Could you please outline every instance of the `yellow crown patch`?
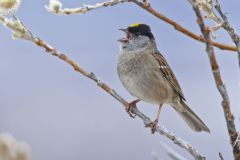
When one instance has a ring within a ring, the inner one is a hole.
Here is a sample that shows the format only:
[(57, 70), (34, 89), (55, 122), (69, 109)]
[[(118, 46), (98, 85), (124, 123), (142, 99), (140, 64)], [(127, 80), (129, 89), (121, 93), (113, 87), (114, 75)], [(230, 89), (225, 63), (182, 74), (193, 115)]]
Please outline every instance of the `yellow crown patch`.
[(130, 27), (137, 27), (141, 24), (140, 23), (137, 23), (130, 25)]

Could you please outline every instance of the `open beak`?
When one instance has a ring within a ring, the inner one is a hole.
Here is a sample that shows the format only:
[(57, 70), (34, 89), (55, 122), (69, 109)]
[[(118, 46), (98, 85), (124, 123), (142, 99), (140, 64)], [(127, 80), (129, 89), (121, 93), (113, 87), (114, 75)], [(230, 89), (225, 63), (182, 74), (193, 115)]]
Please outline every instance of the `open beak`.
[(126, 32), (126, 37), (124, 37), (120, 39), (117, 40), (122, 43), (127, 43), (129, 40), (130, 32), (126, 29), (119, 29), (119, 30), (124, 32), (125, 34)]
[(124, 32), (127, 33), (128, 33), (128, 30), (126, 29), (119, 29), (119, 30)]

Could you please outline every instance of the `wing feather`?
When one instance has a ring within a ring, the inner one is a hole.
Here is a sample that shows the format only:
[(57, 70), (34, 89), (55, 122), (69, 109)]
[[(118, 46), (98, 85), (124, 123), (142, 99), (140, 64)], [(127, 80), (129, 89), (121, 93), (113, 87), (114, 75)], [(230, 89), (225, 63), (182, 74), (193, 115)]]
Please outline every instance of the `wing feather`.
[(159, 68), (160, 72), (163, 76), (164, 77), (166, 78), (171, 85), (173, 89), (177, 92), (182, 99), (185, 100), (185, 98), (182, 91), (180, 86), (172, 70), (168, 64), (166, 60), (161, 53), (157, 51), (157, 52), (152, 53), (152, 54), (156, 60), (157, 60), (159, 64)]

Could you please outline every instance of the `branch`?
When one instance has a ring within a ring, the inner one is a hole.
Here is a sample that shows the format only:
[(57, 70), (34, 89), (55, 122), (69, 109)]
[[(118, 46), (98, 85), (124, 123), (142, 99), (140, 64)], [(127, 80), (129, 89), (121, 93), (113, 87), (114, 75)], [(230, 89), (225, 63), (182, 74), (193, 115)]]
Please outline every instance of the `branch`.
[[(173, 20), (158, 12), (152, 8), (150, 4), (149, 5), (145, 5), (145, 4), (137, 0), (132, 0), (133, 2), (139, 6), (153, 15), (163, 21), (169, 24), (175, 28), (178, 31), (184, 34), (193, 39), (201, 42), (205, 42), (205, 39), (203, 37), (196, 34), (190, 31), (179, 24)], [(220, 49), (225, 50), (233, 51), (237, 51), (236, 47), (234, 46), (230, 46), (225, 44), (212, 41), (211, 40), (212, 45)]]
[[(98, 79), (96, 75), (93, 73), (88, 72), (63, 53), (52, 47), (41, 39), (34, 36), (32, 34), (23, 24), (20, 20), (16, 19), (14, 21), (10, 20), (6, 17), (0, 16), (0, 22), (12, 31), (13, 33), (14, 38), (17, 38), (26, 40), (30, 41), (34, 43), (38, 46), (44, 49), (45, 49), (46, 53), (47, 53), (53, 56), (57, 57), (66, 63), (73, 67), (74, 70), (79, 73), (93, 81), (102, 89), (105, 91), (118, 101), (124, 106), (126, 107), (129, 105), (127, 101), (123, 99), (120, 95), (109, 86), (105, 83)], [(205, 157), (201, 156), (198, 152), (192, 145), (187, 142), (166, 129), (166, 128), (162, 126), (158, 126), (156, 130), (157, 133), (166, 137), (174, 143), (187, 151), (197, 160), (205, 160)], [(132, 112), (143, 121), (144, 125), (147, 125), (151, 123), (151, 120), (145, 115), (136, 108), (134, 108)]]
[(219, 0), (215, 0), (216, 2), (215, 7), (218, 12), (223, 20), (224, 22), (222, 26), (228, 33), (232, 40), (235, 44), (237, 48), (238, 56), (238, 60), (239, 66), (240, 68), (240, 38), (238, 34), (236, 33), (234, 29), (230, 24), (225, 14), (222, 12), (220, 4), (218, 1)]
[(99, 3), (94, 4), (96, 5), (88, 5), (84, 4), (83, 7), (71, 8), (62, 8), (62, 4), (61, 1), (57, 0), (50, 0), (48, 6), (45, 6), (46, 9), (51, 13), (63, 15), (80, 14), (84, 14), (89, 11), (100, 8), (104, 7), (113, 6), (120, 3), (128, 2), (130, 0), (113, 0), (105, 2)]
[(221, 152), (219, 152), (219, 156), (220, 160), (224, 160), (223, 156)]
[[(156, 17), (172, 26), (178, 31), (189, 37), (193, 39), (201, 42), (205, 42), (205, 40), (203, 37), (196, 34), (190, 31), (179, 24), (173, 20), (160, 13), (153, 9), (149, 3), (145, 2), (141, 2), (138, 0), (113, 0), (101, 3), (98, 3), (94, 5), (84, 5), (83, 7), (73, 8), (62, 8), (62, 3), (58, 0), (50, 0), (49, 2), (49, 6), (45, 6), (46, 9), (51, 13), (63, 15), (76, 14), (84, 14), (89, 11), (103, 7), (113, 6), (118, 4), (128, 2), (132, 2)], [(211, 40), (212, 45), (222, 50), (237, 51), (237, 48), (234, 46), (227, 45), (225, 44), (212, 41)]]
[(197, 1), (193, 0), (188, 0), (193, 7), (194, 10), (197, 17), (197, 21), (201, 30), (202, 34), (204, 37), (206, 41), (206, 51), (208, 55), (210, 62), (212, 70), (213, 76), (214, 74), (215, 81), (217, 88), (220, 93), (222, 97), (222, 105), (226, 122), (227, 123), (227, 127), (233, 151), (233, 153), (235, 160), (239, 160), (240, 158), (240, 149), (239, 142), (237, 142), (234, 146), (234, 141), (235, 143), (238, 138), (238, 134), (236, 131), (234, 120), (234, 117), (231, 111), (230, 102), (226, 88), (222, 80), (221, 75), (216, 58), (214, 49), (212, 45), (211, 40), (209, 33), (210, 31), (205, 25), (199, 9), (195, 3)]
[(207, 18), (211, 20), (217, 24), (218, 25), (222, 24), (222, 20), (218, 17), (214, 11), (214, 9), (213, 0), (196, 0), (196, 4), (200, 10), (204, 12), (205, 14), (204, 18)]
[(162, 142), (160, 144), (162, 148), (166, 150), (167, 151), (167, 155), (173, 160), (188, 160), (182, 156), (170, 147), (166, 144)]

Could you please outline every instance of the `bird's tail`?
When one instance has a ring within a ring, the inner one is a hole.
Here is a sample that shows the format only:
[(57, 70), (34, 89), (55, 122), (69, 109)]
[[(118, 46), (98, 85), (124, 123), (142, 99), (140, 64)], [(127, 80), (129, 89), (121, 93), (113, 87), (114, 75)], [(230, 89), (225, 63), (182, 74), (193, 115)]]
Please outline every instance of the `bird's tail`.
[(176, 106), (174, 107), (173, 105), (173, 107), (177, 112), (183, 119), (188, 125), (190, 128), (197, 132), (204, 131), (209, 132), (210, 134), (210, 130), (209, 129), (199, 117), (189, 108), (185, 102), (181, 100), (180, 105), (181, 105), (181, 109), (178, 109), (180, 108)]

